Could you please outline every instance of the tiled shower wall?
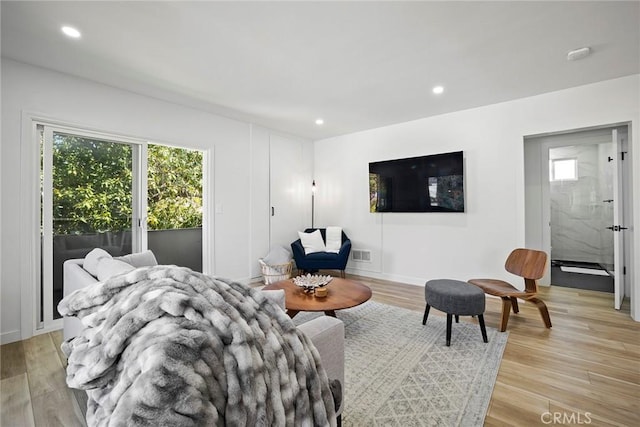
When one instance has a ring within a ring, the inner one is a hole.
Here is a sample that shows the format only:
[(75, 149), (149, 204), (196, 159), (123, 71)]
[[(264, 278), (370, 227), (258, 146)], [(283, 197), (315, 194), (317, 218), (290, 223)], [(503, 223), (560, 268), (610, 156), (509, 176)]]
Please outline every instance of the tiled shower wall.
[(550, 182), (551, 222), (551, 259), (562, 260), (609, 264), (613, 264), (613, 232), (605, 227), (613, 225), (613, 203), (604, 202), (613, 198), (612, 166), (608, 159), (613, 153), (613, 143), (607, 143), (550, 148), (549, 159), (577, 158), (577, 180), (555, 181)]

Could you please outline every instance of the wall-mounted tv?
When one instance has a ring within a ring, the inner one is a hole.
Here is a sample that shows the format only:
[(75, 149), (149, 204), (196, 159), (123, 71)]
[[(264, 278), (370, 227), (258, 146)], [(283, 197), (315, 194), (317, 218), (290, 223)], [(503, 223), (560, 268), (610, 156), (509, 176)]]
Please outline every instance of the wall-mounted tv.
[(383, 161), (369, 163), (369, 182), (370, 212), (464, 212), (464, 182), (463, 151)]

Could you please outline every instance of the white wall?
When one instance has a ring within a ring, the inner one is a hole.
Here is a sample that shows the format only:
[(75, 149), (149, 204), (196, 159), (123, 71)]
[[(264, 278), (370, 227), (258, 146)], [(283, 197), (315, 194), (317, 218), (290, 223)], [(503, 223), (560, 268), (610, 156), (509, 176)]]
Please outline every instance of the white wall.
[[(33, 271), (29, 271), (29, 245), (27, 235), (38, 228), (38, 222), (29, 219), (28, 210), (34, 208), (21, 193), (21, 176), (37, 176), (37, 170), (22, 170), (21, 164), (30, 165), (21, 156), (21, 142), (24, 138), (22, 116), (26, 112), (78, 125), (84, 128), (180, 146), (214, 151), (214, 176), (213, 203), (222, 209), (222, 213), (214, 214), (214, 259), (210, 260), (216, 275), (239, 280), (249, 280), (256, 251), (251, 245), (260, 245), (265, 233), (264, 222), (254, 221), (255, 216), (264, 214), (264, 191), (251, 191), (257, 181), (268, 182), (268, 150), (261, 146), (265, 139), (259, 132), (269, 134), (270, 130), (262, 128), (252, 140), (252, 125), (77, 78), (2, 58), (2, 137), (1, 174), (2, 192), (1, 233), (1, 339), (2, 343), (27, 338), (33, 325), (24, 326), (32, 316), (21, 309), (26, 299), (25, 289), (30, 289)], [(311, 158), (307, 165), (311, 169)]]
[[(525, 245), (524, 140), (525, 136), (625, 122), (630, 122), (632, 130), (638, 129), (640, 121), (640, 75), (627, 77), (513, 101), (438, 116), (323, 140), (315, 142), (314, 169), (319, 188), (316, 206), (318, 225), (342, 225), (351, 238), (354, 249), (371, 249), (372, 263), (356, 263), (350, 260), (349, 270), (354, 273), (418, 284), (430, 279), (443, 277), (465, 280), (474, 277), (491, 277), (511, 279), (502, 266), (511, 249)], [(368, 212), (368, 163), (374, 161), (447, 152), (464, 150), (466, 213), (427, 213), (419, 214), (393, 213), (373, 214)], [(632, 132), (631, 140), (634, 174), (640, 173), (640, 151), (637, 131)], [(633, 189), (634, 223), (640, 224), (640, 184)], [(631, 314), (636, 320), (640, 314), (640, 302), (635, 297)], [(640, 260), (633, 255), (635, 271), (640, 271)], [(640, 283), (635, 284), (635, 294), (639, 293)]]

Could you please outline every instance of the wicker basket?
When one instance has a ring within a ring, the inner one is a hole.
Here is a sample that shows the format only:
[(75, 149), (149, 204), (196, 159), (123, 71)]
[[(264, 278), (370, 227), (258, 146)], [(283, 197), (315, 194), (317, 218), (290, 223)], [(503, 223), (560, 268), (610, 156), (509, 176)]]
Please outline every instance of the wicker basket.
[(293, 262), (291, 261), (285, 264), (267, 265), (261, 258), (259, 261), (261, 268), (265, 284), (268, 285), (280, 281), (288, 279), (291, 277)]

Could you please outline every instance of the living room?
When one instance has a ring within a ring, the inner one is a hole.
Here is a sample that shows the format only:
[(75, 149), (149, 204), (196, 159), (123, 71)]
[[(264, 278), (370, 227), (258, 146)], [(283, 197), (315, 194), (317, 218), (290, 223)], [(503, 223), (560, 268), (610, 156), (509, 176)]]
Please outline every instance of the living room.
[[(581, 81), (582, 66), (598, 59), (600, 45), (609, 42), (604, 34), (590, 39), (594, 53), (582, 61), (566, 62), (566, 50), (582, 47), (581, 40), (564, 39), (557, 58), (577, 80), (558, 81), (554, 90), (538, 90), (535, 80), (522, 83), (531, 87), (527, 95), (494, 100), (460, 108), (427, 115), (419, 113), (401, 120), (381, 119), (376, 125), (351, 131), (326, 131), (337, 112), (319, 112), (305, 105), (289, 113), (296, 118), (290, 128), (269, 126), (270, 112), (261, 120), (247, 120), (232, 108), (220, 107), (166, 83), (172, 66), (157, 72), (163, 76), (140, 72), (126, 81), (126, 69), (115, 69), (108, 80), (98, 81), (56, 70), (55, 51), (37, 48), (41, 41), (16, 31), (2, 2), (2, 199), (1, 330), (2, 344), (25, 340), (34, 335), (34, 283), (39, 274), (36, 254), (39, 247), (37, 173), (37, 151), (31, 146), (33, 120), (180, 146), (204, 151), (209, 155), (208, 201), (204, 208), (209, 219), (204, 262), (206, 272), (246, 283), (260, 277), (258, 261), (274, 244), (287, 246), (296, 238), (297, 232), (311, 226), (311, 181), (317, 182), (313, 213), (316, 226), (339, 225), (347, 231), (355, 249), (371, 251), (370, 262), (349, 261), (348, 274), (420, 286), (434, 277), (467, 280), (472, 277), (512, 278), (504, 269), (504, 258), (514, 247), (542, 247), (528, 232), (525, 172), (525, 139), (534, 136), (623, 124), (630, 125), (629, 156), (632, 173), (640, 171), (637, 128), (640, 120), (640, 82), (638, 48), (638, 2), (621, 3), (622, 13), (632, 25), (625, 28), (635, 49), (619, 54), (633, 65), (614, 76)], [(449, 152), (464, 151), (466, 211), (462, 214), (371, 214), (368, 209), (368, 163), (375, 161)], [(283, 161), (293, 166), (290, 172), (298, 177), (298, 191), (286, 233), (271, 215), (270, 163)], [(627, 272), (629, 277), (630, 317), (640, 320), (640, 281), (634, 278), (640, 270), (640, 259), (632, 243)], [(84, 64), (86, 74), (98, 73), (90, 50), (77, 42), (69, 52)], [(508, 51), (502, 56), (504, 75), (496, 74), (489, 80), (476, 81), (476, 85), (496, 89), (513, 71)], [(640, 224), (640, 186), (632, 186), (629, 224)], [(272, 157), (271, 144), (290, 148), (282, 159)], [(389, 93), (402, 77), (400, 72), (380, 93)], [(552, 80), (533, 60), (527, 65), (538, 70), (541, 80)], [(449, 71), (474, 76), (461, 58), (459, 70)], [(446, 97), (434, 100), (427, 86), (421, 96), (443, 104)], [(454, 96), (458, 90), (448, 84), (442, 96)], [(324, 128), (312, 123), (320, 113), (325, 117)], [(156, 54), (171, 64), (171, 50)], [(388, 103), (399, 103), (398, 95), (391, 93)], [(285, 80), (297, 77), (291, 71), (283, 71)], [(144, 64), (132, 64), (129, 70), (144, 69)], [(302, 131), (302, 119), (308, 121), (310, 130)], [(32, 48), (31, 54), (40, 60), (29, 59), (27, 46)], [(172, 11), (159, 8), (159, 16)]]

